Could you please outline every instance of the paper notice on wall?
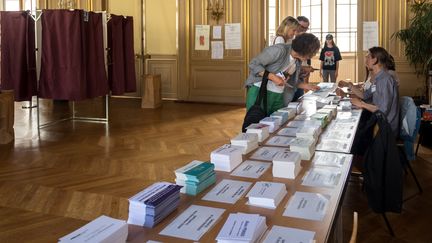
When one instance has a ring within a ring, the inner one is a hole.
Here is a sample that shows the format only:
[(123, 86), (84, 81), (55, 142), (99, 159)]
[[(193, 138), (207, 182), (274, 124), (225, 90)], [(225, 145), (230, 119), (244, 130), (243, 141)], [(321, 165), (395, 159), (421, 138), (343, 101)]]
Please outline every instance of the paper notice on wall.
[(222, 37), (222, 26), (213, 26), (213, 39), (221, 39)]
[(366, 51), (370, 48), (379, 45), (378, 32), (378, 22), (374, 21), (364, 21), (363, 24), (363, 50)]
[(241, 49), (241, 27), (240, 23), (234, 23), (230, 24), (225, 24), (225, 47), (227, 50), (230, 49)]
[(196, 25), (195, 28), (195, 50), (209, 50), (209, 44), (210, 26), (208, 25)]
[(211, 41), (211, 58), (214, 59), (223, 59), (224, 50), (223, 47), (223, 41)]

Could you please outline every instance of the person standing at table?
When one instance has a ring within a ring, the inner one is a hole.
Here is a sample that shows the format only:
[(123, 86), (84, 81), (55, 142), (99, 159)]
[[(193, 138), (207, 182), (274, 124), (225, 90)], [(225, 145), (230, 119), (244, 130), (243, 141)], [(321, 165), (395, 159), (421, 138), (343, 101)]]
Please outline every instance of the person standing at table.
[(338, 76), (339, 65), (339, 61), (342, 60), (341, 55), (339, 49), (336, 45), (331, 34), (326, 35), (326, 40), (324, 46), (321, 51), (320, 58), (321, 63), (320, 68), (320, 75), (323, 79), (324, 82), (329, 82), (329, 76), (330, 78), (330, 82), (336, 82), (336, 80)]
[(299, 22), (294, 18), (290, 16), (287, 16), (281, 23), (278, 27), (276, 31), (276, 36), (274, 40), (273, 41), (272, 45), (282, 43), (284, 44), (293, 39), (299, 26)]

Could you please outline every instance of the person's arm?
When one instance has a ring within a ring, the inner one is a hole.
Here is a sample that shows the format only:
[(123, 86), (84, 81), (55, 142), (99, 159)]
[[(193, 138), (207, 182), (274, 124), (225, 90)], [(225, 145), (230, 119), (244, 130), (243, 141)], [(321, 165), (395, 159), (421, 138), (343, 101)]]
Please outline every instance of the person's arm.
[(374, 112), (380, 109), (375, 105), (373, 104), (369, 104), (365, 102), (358, 98), (351, 98), (351, 103), (359, 108), (368, 110), (369, 111), (373, 113)]
[(278, 61), (279, 58), (282, 58), (283, 53), (282, 52), (280, 48), (281, 47), (274, 46), (270, 46), (266, 48), (259, 54), (254, 58), (253, 58), (249, 64), (249, 68), (251, 73), (257, 77), (262, 77), (267, 66), (274, 63)]
[(324, 61), (321, 61), (320, 66), (320, 71), (319, 69), (320, 77), (322, 77), (323, 69), (323, 67)]
[(311, 90), (315, 91), (320, 89), (320, 87), (316, 85), (314, 85), (307, 83), (301, 82), (297, 84), (297, 87), (303, 89)]
[[(268, 74), (268, 79), (273, 82), (277, 85), (279, 86), (283, 86), (285, 84), (285, 80), (281, 77), (275, 74), (271, 73)], [(264, 74), (264, 72), (262, 72), (258, 75), (263, 76)]]
[(357, 97), (361, 98), (359, 99), (364, 99), (364, 94), (361, 88), (357, 86), (350, 82), (347, 82), (342, 80), (338, 82), (338, 86), (341, 87), (348, 87), (351, 91), (351, 93)]

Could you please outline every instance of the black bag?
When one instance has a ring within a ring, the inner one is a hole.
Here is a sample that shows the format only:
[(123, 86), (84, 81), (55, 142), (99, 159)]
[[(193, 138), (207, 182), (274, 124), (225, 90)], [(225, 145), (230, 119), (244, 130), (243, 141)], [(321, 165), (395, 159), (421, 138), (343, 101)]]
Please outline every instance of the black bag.
[[(265, 71), (263, 77), (258, 97), (257, 98), (254, 105), (248, 110), (245, 116), (244, 121), (242, 127), (242, 132), (246, 132), (246, 128), (251, 124), (253, 123), (257, 123), (261, 120), (267, 116), (267, 91), (268, 75), (268, 71)], [(263, 102), (264, 109), (262, 108), (261, 103)]]

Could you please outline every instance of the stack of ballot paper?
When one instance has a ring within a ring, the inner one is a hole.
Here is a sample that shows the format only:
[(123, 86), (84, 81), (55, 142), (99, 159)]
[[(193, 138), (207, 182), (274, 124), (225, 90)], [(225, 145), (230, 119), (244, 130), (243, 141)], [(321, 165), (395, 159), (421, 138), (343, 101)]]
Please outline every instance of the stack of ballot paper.
[(287, 127), (280, 129), (277, 133), (277, 135), (282, 136), (296, 137), (297, 131), (301, 128), (293, 127)]
[(303, 112), (302, 106), (300, 102), (290, 102), (287, 107), (288, 108), (294, 109), (296, 110), (296, 114), (299, 114)]
[(279, 177), (284, 178), (293, 179), (297, 176), (301, 169), (302, 168), (300, 164), (301, 162), (301, 157), (300, 153), (296, 152), (286, 151), (287, 152), (279, 153), (273, 160), (273, 177)]
[(287, 122), (289, 117), (288, 118), (288, 113), (286, 112), (281, 112), (275, 111), (277, 112), (273, 112), (270, 116), (271, 117), (279, 118), (281, 120), (281, 124), (283, 124)]
[(269, 125), (269, 132), (272, 133), (278, 129), (280, 129), (279, 128), (281, 124), (281, 120), (279, 118), (271, 117), (266, 117), (259, 121), (261, 122), (258, 123)]
[(234, 145), (244, 147), (243, 154), (246, 154), (250, 152), (258, 147), (258, 134), (252, 133), (240, 133), (240, 134), (235, 137), (236, 138), (231, 139), (231, 144)]
[(278, 110), (278, 112), (280, 112), (287, 113), (288, 117), (288, 121), (289, 120), (294, 118), (296, 114), (296, 109), (285, 107)]
[(258, 141), (261, 142), (262, 142), (269, 137), (269, 126), (265, 124), (258, 123), (254, 123), (245, 128), (247, 129), (246, 133), (254, 133), (258, 134)]
[(319, 121), (313, 120), (302, 120), (304, 121), (298, 120), (295, 120), (288, 122), (287, 127), (321, 127), (321, 123)]
[(317, 113), (314, 114), (310, 117), (312, 121), (313, 120), (319, 121), (322, 128), (325, 128), (329, 122), (330, 121), (329, 116), (328, 114), (322, 113), (317, 112)]
[(166, 182), (157, 182), (130, 198), (129, 199), (129, 212), (128, 223), (131, 224), (147, 227), (152, 227), (154, 226), (166, 217), (178, 207), (180, 199), (180, 192), (181, 186)]
[(262, 182), (256, 182), (252, 189), (247, 193), (248, 200), (248, 204), (251, 205), (268, 208), (275, 209), (282, 200), (287, 193), (286, 187), (284, 183), (280, 183), (270, 182), (260, 181)]
[(229, 144), (226, 144), (211, 152), (211, 161), (215, 166), (215, 170), (224, 171), (230, 172), (242, 162), (242, 156), (244, 149), (243, 147)]
[(273, 136), (268, 140), (266, 141), (265, 145), (274, 146), (289, 147), (290, 142), (296, 137), (278, 136)]
[(73, 232), (59, 239), (59, 242), (64, 243), (73, 242), (77, 243), (86, 242), (126, 242), (127, 237), (128, 233), (128, 227), (125, 221), (112, 218), (102, 215), (94, 220)]
[(216, 175), (214, 171), (214, 164), (208, 162), (204, 162), (195, 160), (188, 164), (176, 170), (175, 171), (176, 178), (175, 180), (177, 185), (183, 186), (179, 192), (195, 196), (204, 190), (211, 185), (215, 183), (216, 179)]
[(296, 137), (307, 138), (311, 138), (317, 140), (318, 137), (321, 131), (321, 128), (319, 127), (309, 126), (305, 126), (298, 129), (296, 133)]
[(315, 149), (316, 141), (314, 138), (307, 138), (297, 137), (290, 142), (290, 150), (295, 152), (299, 152), (302, 160), (310, 160), (314, 153), (315, 153)]
[(337, 106), (335, 105), (328, 105), (324, 106), (324, 108), (318, 110), (317, 113), (323, 113), (328, 115), (329, 119), (330, 120), (334, 119), (336, 117), (337, 113)]
[(308, 119), (308, 116), (305, 114), (300, 114), (296, 116), (295, 116), (293, 120), (298, 121), (303, 121)]
[(249, 242), (253, 243), (258, 241), (266, 230), (267, 228), (266, 222), (266, 218), (257, 214), (231, 213), (228, 217), (224, 225), (216, 238), (217, 242), (221, 242), (225, 243), (232, 242)]

